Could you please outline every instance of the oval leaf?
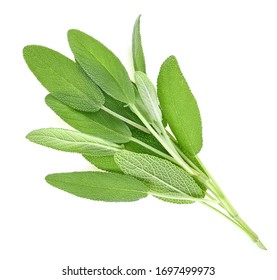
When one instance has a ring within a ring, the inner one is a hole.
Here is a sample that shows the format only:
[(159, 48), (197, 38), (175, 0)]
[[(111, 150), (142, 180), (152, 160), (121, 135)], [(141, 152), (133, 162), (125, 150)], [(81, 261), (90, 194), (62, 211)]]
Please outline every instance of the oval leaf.
[(131, 104), (135, 101), (135, 96), (131, 81), (126, 70), (118, 58), (106, 47), (101, 43), (92, 37), (78, 30), (68, 30), (68, 40), (72, 51), (77, 61), (93, 81), (105, 92), (114, 98), (127, 104)]
[(90, 134), (97, 137), (107, 140), (114, 143), (126, 143), (130, 141), (132, 136), (131, 132), (127, 125), (122, 121), (101, 110), (97, 112), (84, 112), (78, 111), (72, 108), (61, 102), (53, 96), (48, 95), (45, 99), (47, 105), (60, 117), (67, 123), (74, 128), (84, 133)]
[(144, 55), (142, 46), (140, 30), (140, 17), (142, 16), (139, 16), (136, 21), (134, 25), (132, 37), (132, 51), (134, 67), (135, 71), (140, 71), (146, 73), (146, 68)]
[(158, 95), (162, 110), (169, 125), (183, 151), (191, 155), (195, 155), (202, 149), (202, 124), (199, 109), (196, 101), (190, 90), (190, 89), (180, 69), (177, 61), (175, 57), (171, 56), (162, 64), (158, 78)]
[(159, 124), (163, 123), (162, 122), (162, 116), (157, 95), (156, 90), (154, 86), (147, 76), (142, 72), (137, 71), (136, 73), (135, 71), (135, 79), (139, 94), (146, 110), (148, 114), (151, 118), (154, 123)]
[(53, 128), (45, 128), (41, 129), (35, 130), (29, 133), (26, 138), (33, 142), (44, 146), (63, 151), (68, 152), (78, 153), (95, 156), (111, 155), (120, 150), (122, 147), (118, 145), (112, 143), (86, 134), (75, 131), (65, 129)]
[(119, 166), (124, 173), (133, 176), (142, 180), (149, 184), (156, 186), (161, 191), (165, 193), (175, 192), (187, 195), (191, 197), (198, 198), (204, 197), (204, 194), (200, 187), (199, 187), (189, 174), (182, 169), (168, 161), (154, 156), (144, 154), (140, 154), (127, 151), (121, 151), (114, 154), (115, 161)]
[(67, 173), (51, 174), (46, 177), (46, 181), (53, 186), (57, 188), (65, 191), (79, 197), (95, 200), (110, 202), (127, 202), (134, 201), (138, 200), (147, 196), (147, 187), (140, 181), (130, 176), (126, 175), (109, 173), (97, 172), (73, 172), (71, 173)]
[(28, 66), (33, 73), (43, 86), (57, 98), (72, 107), (79, 110), (91, 112), (98, 111), (104, 103), (105, 100), (103, 94), (100, 90), (89, 78), (77, 64), (61, 54), (46, 47), (32, 45), (30, 46), (26, 46), (23, 51), (24, 58)]

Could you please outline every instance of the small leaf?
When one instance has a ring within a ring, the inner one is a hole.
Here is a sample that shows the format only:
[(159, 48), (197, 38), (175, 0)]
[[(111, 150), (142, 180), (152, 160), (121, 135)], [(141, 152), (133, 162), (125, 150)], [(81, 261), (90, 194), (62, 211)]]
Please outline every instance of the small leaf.
[(78, 153), (90, 155), (94, 156), (111, 155), (123, 148), (118, 145), (112, 143), (86, 134), (75, 131), (65, 129), (53, 128), (45, 128), (41, 129), (35, 130), (29, 133), (26, 138), (33, 142), (44, 146), (63, 151), (68, 152)]
[(162, 116), (157, 95), (156, 90), (154, 86), (147, 76), (143, 73), (139, 71), (135, 72), (135, 79), (138, 90), (139, 93), (148, 114), (151, 118), (154, 123), (159, 124), (162, 122)]
[(51, 174), (46, 177), (46, 181), (53, 186), (57, 188), (65, 191), (79, 197), (95, 200), (110, 202), (127, 202), (134, 201), (138, 200), (147, 196), (147, 187), (143, 183), (136, 179), (130, 176), (126, 175), (109, 173), (97, 172), (74, 172), (70, 173), (65, 173)]
[(140, 71), (146, 73), (146, 68), (144, 55), (142, 46), (140, 30), (140, 17), (142, 16), (139, 16), (136, 21), (134, 25), (132, 37), (132, 51), (134, 67), (135, 71)]
[(160, 101), (161, 107), (166, 119), (180, 146), (186, 154), (195, 155), (202, 149), (202, 124), (199, 109), (196, 101), (190, 90), (188, 84), (183, 76), (175, 57), (171, 56), (162, 64), (158, 78), (158, 96)]
[(89, 78), (77, 64), (61, 54), (46, 47), (33, 45), (29, 46), (26, 46), (23, 51), (24, 58), (29, 68), (44, 87), (56, 97), (64, 103), (78, 110), (90, 112), (99, 111), (105, 100), (103, 94), (100, 90)]
[(118, 58), (106, 47), (101, 43), (92, 37), (78, 30), (68, 30), (68, 40), (72, 51), (77, 61), (93, 81), (105, 92), (114, 98), (125, 103), (130, 104), (134, 103), (135, 96), (131, 81), (126, 70)]
[(101, 170), (109, 171), (110, 172), (123, 173), (114, 160), (114, 156), (90, 156), (84, 155), (84, 158), (97, 168)]
[(114, 117), (102, 110), (95, 112), (84, 112), (78, 111), (64, 104), (50, 94), (45, 99), (47, 105), (60, 117), (67, 123), (74, 128), (84, 133), (93, 135), (93, 136), (101, 138), (114, 143), (124, 143), (129, 142), (132, 136), (131, 132), (127, 125), (122, 121)]
[(204, 194), (200, 187), (198, 186), (189, 174), (182, 169), (168, 161), (157, 157), (144, 154), (139, 154), (131, 152), (125, 151), (121, 151), (114, 154), (115, 161), (124, 173), (133, 176), (142, 180), (149, 184), (156, 186), (164, 193), (175, 192), (187, 195), (191, 197), (198, 198), (204, 197)]

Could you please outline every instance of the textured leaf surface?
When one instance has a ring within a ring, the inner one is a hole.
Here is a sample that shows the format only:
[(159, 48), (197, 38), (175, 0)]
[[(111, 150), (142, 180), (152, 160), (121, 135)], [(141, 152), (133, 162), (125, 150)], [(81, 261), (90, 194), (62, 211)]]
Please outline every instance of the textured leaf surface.
[(199, 109), (196, 101), (190, 90), (190, 89), (180, 69), (177, 61), (175, 57), (171, 56), (162, 64), (158, 78), (158, 95), (162, 110), (169, 125), (183, 151), (191, 155), (195, 155), (202, 149), (202, 124)]
[(156, 122), (157, 123), (161, 123), (162, 121), (162, 116), (156, 91), (155, 87), (149, 79), (143, 72), (139, 71), (135, 72), (135, 79), (139, 94), (141, 98), (145, 108), (149, 116), (151, 116), (152, 121)]
[(57, 98), (63, 102), (76, 109), (83, 111), (93, 112), (99, 110), (105, 101), (103, 94), (76, 63), (59, 53), (46, 47), (33, 45), (31, 46), (26, 46), (23, 51), (24, 58), (28, 66), (33, 73), (43, 86)]
[(77, 61), (93, 81), (105, 92), (114, 98), (131, 105), (134, 101), (135, 97), (131, 81), (126, 70), (118, 58), (106, 47), (101, 43), (92, 37), (78, 30), (68, 30), (68, 40), (72, 51)]
[(106, 140), (110, 141), (114, 143), (124, 143), (129, 142), (132, 136), (131, 132), (127, 125), (123, 122), (107, 113), (102, 110), (95, 112), (84, 112), (78, 111), (72, 108), (61, 102), (53, 96), (48, 95), (45, 99), (47, 105), (60, 117), (67, 123), (74, 128), (84, 133), (90, 134), (96, 137), (102, 138)]
[(183, 193), (192, 197), (201, 198), (205, 195), (201, 189), (190, 176), (182, 169), (173, 164), (166, 160), (164, 160), (154, 156), (143, 154), (139, 154), (131, 152), (126, 151), (122, 151), (114, 154), (115, 161), (119, 166), (124, 173), (135, 177), (141, 179), (146, 182), (157, 187), (161, 191), (165, 193), (172, 192)]
[(68, 152), (72, 152), (90, 155), (96, 156), (109, 155), (113, 154), (121, 148), (121, 146), (112, 143), (80, 132), (65, 129), (53, 128), (46, 128), (35, 130), (29, 133), (26, 138), (35, 143), (48, 147), (59, 150)]
[(140, 30), (140, 17), (142, 16), (139, 16), (136, 21), (134, 25), (132, 37), (132, 51), (134, 67), (135, 71), (140, 71), (146, 73), (146, 69), (145, 60), (144, 54), (142, 46)]
[(89, 199), (96, 200), (111, 202), (125, 202), (134, 201), (138, 200), (147, 196), (147, 187), (143, 183), (136, 179), (130, 176), (126, 175), (109, 173), (97, 172), (75, 172), (71, 173), (67, 173), (51, 174), (46, 177), (46, 181), (53, 186), (57, 188), (80, 197)]

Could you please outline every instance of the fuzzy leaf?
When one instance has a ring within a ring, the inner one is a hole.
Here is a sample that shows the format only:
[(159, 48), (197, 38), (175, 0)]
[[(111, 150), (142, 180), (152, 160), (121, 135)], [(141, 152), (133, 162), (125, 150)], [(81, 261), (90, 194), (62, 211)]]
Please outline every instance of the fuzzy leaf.
[(188, 84), (183, 76), (175, 56), (171, 56), (162, 64), (158, 78), (158, 95), (162, 110), (169, 125), (183, 151), (191, 155), (195, 155), (202, 149), (202, 124), (199, 109), (196, 101), (190, 90)]
[(44, 146), (63, 151), (68, 152), (78, 153), (95, 156), (111, 155), (120, 150), (122, 147), (107, 141), (76, 131), (69, 130), (65, 129), (53, 128), (44, 128), (42, 129), (34, 130), (27, 135), (26, 138), (33, 142)]
[(162, 122), (162, 116), (157, 95), (156, 90), (154, 86), (147, 76), (142, 72), (137, 71), (136, 73), (135, 71), (135, 79), (138, 90), (139, 93), (148, 114), (154, 122), (158, 124)]
[(204, 194), (200, 187), (198, 186), (189, 174), (182, 169), (168, 161), (157, 157), (144, 154), (139, 154), (131, 152), (125, 151), (121, 151), (114, 154), (115, 161), (124, 173), (133, 176), (142, 180), (149, 184), (156, 186), (161, 191), (164, 193), (175, 192), (187, 195), (191, 197), (200, 198), (204, 197)]
[(104, 103), (105, 100), (103, 94), (100, 90), (89, 78), (77, 64), (68, 58), (57, 52), (45, 47), (32, 45), (30, 46), (26, 46), (23, 51), (24, 58), (28, 66), (33, 73), (43, 86), (57, 98), (68, 105), (78, 110), (90, 112), (98, 111)]
[(74, 172), (70, 173), (65, 173), (51, 174), (46, 177), (46, 181), (53, 186), (57, 188), (65, 191), (79, 197), (95, 200), (110, 202), (127, 202), (134, 201), (138, 200), (147, 196), (147, 187), (143, 183), (136, 179), (130, 176), (126, 175), (109, 173), (97, 172)]
[(74, 128), (84, 133), (90, 134), (97, 137), (107, 140), (114, 143), (124, 143), (129, 142), (132, 136), (131, 132), (127, 125), (122, 121), (114, 117), (102, 110), (95, 112), (84, 112), (78, 111), (72, 108), (61, 102), (50, 94), (45, 99), (47, 105), (60, 117), (67, 123)]
[(127, 104), (131, 104), (135, 101), (135, 96), (131, 81), (126, 70), (118, 58), (106, 47), (101, 43), (92, 37), (78, 30), (68, 30), (68, 40), (72, 51), (77, 61), (93, 81), (105, 92), (114, 98)]
[(140, 17), (142, 16), (139, 16), (136, 21), (134, 25), (132, 37), (132, 48), (133, 62), (135, 71), (140, 71), (146, 73), (146, 68), (144, 55), (142, 46), (140, 30)]

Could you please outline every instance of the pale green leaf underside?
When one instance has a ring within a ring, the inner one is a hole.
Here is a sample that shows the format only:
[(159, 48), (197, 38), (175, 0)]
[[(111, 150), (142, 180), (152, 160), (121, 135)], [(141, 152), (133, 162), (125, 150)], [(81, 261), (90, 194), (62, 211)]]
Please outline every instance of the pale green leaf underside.
[(129, 142), (132, 136), (131, 132), (127, 125), (122, 121), (114, 117), (102, 110), (95, 112), (84, 112), (78, 111), (72, 108), (61, 102), (53, 96), (48, 95), (45, 99), (47, 105), (62, 119), (71, 126), (81, 132), (95, 136), (114, 143), (124, 143)]
[(135, 177), (143, 180), (148, 183), (158, 187), (164, 192), (176, 192), (186, 194), (192, 197), (200, 198), (204, 196), (204, 194), (200, 187), (196, 184), (194, 180), (182, 169), (173, 164), (166, 160), (153, 156), (144, 154), (140, 154), (127, 151), (121, 151), (114, 154), (115, 161), (119, 166), (124, 173)]
[(77, 61), (92, 80), (105, 92), (114, 98), (128, 104), (134, 104), (135, 96), (131, 81), (126, 70), (118, 58), (104, 45), (92, 37), (78, 30), (68, 30), (68, 40), (72, 51)]
[(69, 173), (51, 174), (46, 177), (46, 181), (53, 186), (57, 188), (65, 191), (79, 197), (95, 200), (110, 202), (127, 202), (134, 201), (138, 200), (147, 196), (147, 187), (143, 183), (136, 179), (130, 176), (126, 175), (109, 173), (99, 172), (72, 172), (74, 173)]
[(96, 156), (111, 155), (123, 148), (122, 147), (107, 141), (76, 131), (69, 130), (65, 129), (55, 128), (44, 128), (42, 129), (34, 130), (27, 135), (26, 138), (35, 143), (51, 148), (67, 152), (79, 153), (89, 155)]
[(91, 80), (77, 64), (63, 55), (51, 49), (41, 46), (32, 45), (30, 46), (26, 46), (23, 51), (24, 58), (28, 66), (33, 73), (43, 86), (57, 98), (68, 105), (78, 110), (90, 112), (98, 111), (104, 103), (105, 99), (101, 91)]
[(162, 123), (162, 116), (157, 95), (156, 90), (154, 86), (147, 76), (142, 72), (136, 70), (135, 75), (135, 79), (138, 91), (145, 108), (148, 114), (155, 123)]
[(202, 124), (199, 109), (196, 101), (190, 90), (188, 84), (183, 76), (175, 56), (171, 56), (162, 64), (158, 78), (158, 95), (160, 102), (161, 108), (170, 127), (183, 151), (191, 155), (195, 155), (202, 149)]
[(136, 21), (134, 25), (132, 37), (132, 51), (134, 67), (135, 71), (140, 71), (146, 73), (146, 68), (144, 54), (142, 46), (140, 30), (140, 17), (142, 16), (139, 16)]

